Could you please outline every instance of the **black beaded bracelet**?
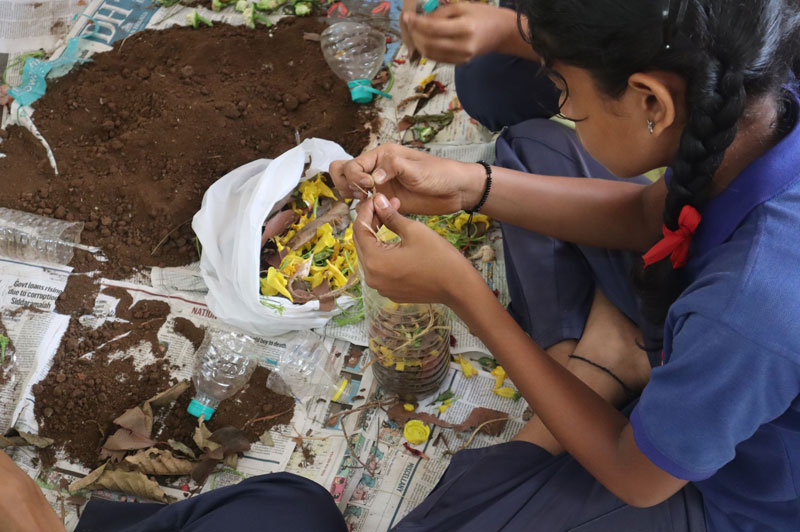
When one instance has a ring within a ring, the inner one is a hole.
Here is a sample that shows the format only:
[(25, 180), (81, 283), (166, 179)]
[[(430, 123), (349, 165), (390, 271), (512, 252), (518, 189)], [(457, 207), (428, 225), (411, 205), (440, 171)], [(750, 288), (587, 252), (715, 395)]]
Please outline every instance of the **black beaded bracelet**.
[(471, 214), (477, 213), (483, 207), (487, 200), (491, 189), (492, 183), (492, 173), (491, 166), (486, 162), (480, 159), (477, 163), (482, 165), (485, 169), (486, 173), (486, 183), (484, 191), (482, 196), (479, 202), (472, 209), (468, 211)]

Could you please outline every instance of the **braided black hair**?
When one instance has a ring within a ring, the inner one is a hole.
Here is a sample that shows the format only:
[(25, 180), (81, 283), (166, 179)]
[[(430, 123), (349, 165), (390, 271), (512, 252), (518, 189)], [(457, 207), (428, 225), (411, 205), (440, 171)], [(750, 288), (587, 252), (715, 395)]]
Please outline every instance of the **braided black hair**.
[[(612, 97), (622, 96), (632, 73), (658, 70), (673, 71), (685, 77), (687, 84), (686, 100), (687, 120), (674, 161), (663, 213), (664, 224), (671, 230), (677, 229), (680, 212), (686, 204), (699, 209), (707, 202), (711, 182), (737, 132), (737, 126), (750, 99), (766, 95), (780, 98), (781, 88), (792, 76), (800, 77), (800, 4), (794, 0), (520, 0), (517, 11), (528, 19), (527, 34), (532, 46), (547, 65), (557, 61), (588, 70), (602, 92)], [(669, 307), (686, 287), (687, 279), (682, 269), (674, 270), (668, 258), (644, 270), (641, 265), (634, 274), (643, 302), (643, 314), (656, 323), (663, 323)]]

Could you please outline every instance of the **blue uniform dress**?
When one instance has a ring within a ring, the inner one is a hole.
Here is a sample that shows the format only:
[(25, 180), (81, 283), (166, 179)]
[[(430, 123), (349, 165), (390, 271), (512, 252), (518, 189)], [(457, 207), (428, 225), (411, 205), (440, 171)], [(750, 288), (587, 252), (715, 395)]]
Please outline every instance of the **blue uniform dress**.
[(702, 210), (703, 220), (693, 242), (693, 254), (689, 266), (692, 283), (671, 308), (664, 332), (664, 365), (653, 370), (651, 379), (630, 415), (637, 445), (655, 464), (675, 476), (691, 481), (681, 492), (653, 508), (630, 508), (600, 485), (569, 455), (552, 456), (533, 444), (516, 442), (458, 453), (430, 497), (398, 524), (394, 532), (450, 531), (475, 532), (539, 530), (548, 531), (800, 531), (800, 287), (800, 127), (797, 123), (799, 104), (796, 96), (791, 98), (793, 128), (776, 147), (752, 164)]

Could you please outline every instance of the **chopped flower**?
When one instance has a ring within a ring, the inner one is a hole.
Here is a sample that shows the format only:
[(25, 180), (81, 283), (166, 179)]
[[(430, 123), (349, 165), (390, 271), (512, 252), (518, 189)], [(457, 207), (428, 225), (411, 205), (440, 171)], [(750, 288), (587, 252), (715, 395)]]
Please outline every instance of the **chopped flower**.
[(491, 372), (491, 375), (495, 376), (496, 380), (495, 385), (495, 390), (499, 389), (503, 384), (506, 377), (506, 373), (502, 366), (497, 365)]
[(420, 82), (417, 86), (420, 90), (424, 90), (425, 86), (426, 86), (434, 80), (436, 76), (435, 72), (434, 74), (431, 74), (424, 78)]
[(405, 403), (403, 406), (404, 410), (408, 412), (412, 412), (415, 410), (415, 406), (413, 404), (409, 403)]
[(336, 200), (338, 199), (331, 189), (325, 184), (321, 174), (319, 174), (315, 180), (309, 180), (304, 182), (299, 185), (299, 189), (302, 198), (308, 207), (312, 207), (320, 196), (325, 196)]
[(452, 399), (446, 401), (441, 405), (437, 407), (440, 413), (444, 413), (446, 410), (452, 406)]
[(397, 234), (392, 231), (385, 226), (381, 226), (379, 230), (377, 231), (377, 235), (378, 239), (382, 241), (387, 243), (392, 242), (400, 238)]
[(268, 296), (276, 295), (279, 293), (293, 302), (293, 298), (287, 289), (286, 290), (287, 281), (285, 277), (273, 267), (270, 267), (266, 278), (261, 278), (261, 291), (263, 295)]
[(404, 427), (404, 436), (409, 443), (416, 445), (425, 443), (428, 439), (431, 431), (429, 427), (419, 420), (409, 420)]
[(521, 395), (518, 391), (513, 388), (507, 387), (500, 388), (496, 388), (492, 391), (496, 394), (502, 397), (513, 399), (515, 401), (519, 400)]
[[(468, 222), (470, 214), (463, 212), (454, 219), (453, 224), (456, 230), (461, 230), (464, 225)], [(472, 224), (477, 224), (482, 222), (486, 224), (488, 228), (489, 223), (489, 219), (486, 215), (480, 214), (473, 214), (472, 219)]]
[(405, 361), (401, 360), (395, 363), (395, 370), (398, 371), (404, 371), (405, 369)]
[(313, 253), (315, 254), (319, 253), (329, 247), (333, 247), (337, 242), (333, 234), (333, 228), (328, 222), (319, 227), (316, 234), (317, 238), (317, 242), (313, 248)]
[(345, 286), (347, 282), (347, 279), (336, 266), (331, 263), (330, 260), (326, 260), (327, 268), (330, 273), (331, 273), (332, 277), (336, 282), (336, 287), (339, 288)]
[(468, 360), (464, 359), (462, 355), (456, 355), (456, 360), (460, 365), (463, 373), (466, 378), (471, 378), (477, 375), (477, 370), (471, 364)]

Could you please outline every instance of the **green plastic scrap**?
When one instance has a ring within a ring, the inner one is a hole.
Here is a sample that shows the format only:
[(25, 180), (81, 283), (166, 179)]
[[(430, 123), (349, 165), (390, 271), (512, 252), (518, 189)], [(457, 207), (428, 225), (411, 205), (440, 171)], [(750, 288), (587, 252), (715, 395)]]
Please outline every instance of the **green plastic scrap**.
[(192, 10), (194, 11), (186, 16), (187, 24), (195, 29), (196, 29), (202, 24), (209, 26), (213, 26), (213, 23), (209, 20), (201, 16), (196, 10)]
[(0, 365), (4, 364), (5, 359), (5, 355), (6, 349), (10, 341), (10, 338), (4, 335), (0, 334)]

